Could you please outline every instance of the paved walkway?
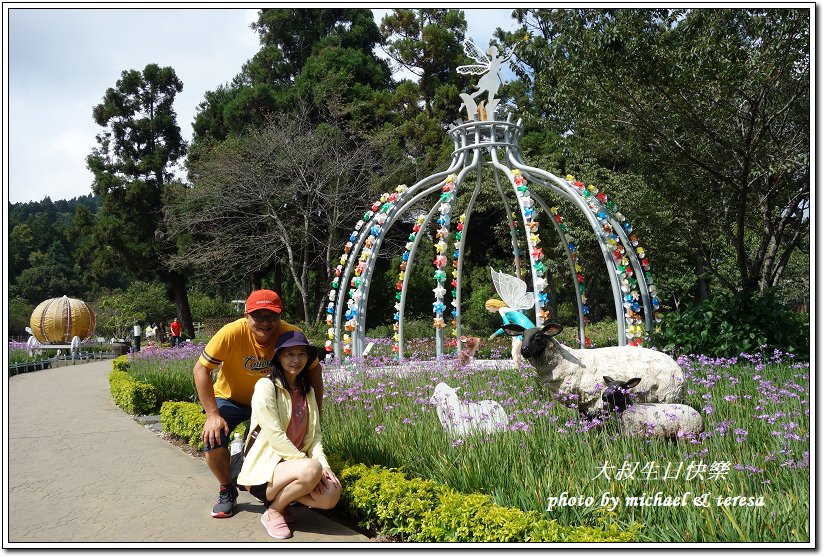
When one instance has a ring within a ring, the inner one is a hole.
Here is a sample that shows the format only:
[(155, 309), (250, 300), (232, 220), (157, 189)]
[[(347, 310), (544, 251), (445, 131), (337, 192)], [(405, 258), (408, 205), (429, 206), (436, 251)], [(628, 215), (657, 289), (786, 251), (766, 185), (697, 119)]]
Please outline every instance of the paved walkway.
[(7, 506), (8, 534), (3, 547), (46, 547), (63, 543), (75, 546), (112, 547), (149, 543), (183, 547), (216, 546), (238, 547), (238, 543), (335, 544), (344, 547), (370, 543), (369, 539), (333, 521), (318, 512), (301, 507), (295, 509), (294, 538), (282, 541), (269, 538), (260, 522), (263, 505), (248, 493), (240, 492), (236, 514), (228, 519), (213, 519), (209, 513), (216, 500), (218, 486), (204, 460), (193, 457), (156, 435), (113, 404), (108, 385), (111, 359), (17, 375), (8, 379), (8, 461)]

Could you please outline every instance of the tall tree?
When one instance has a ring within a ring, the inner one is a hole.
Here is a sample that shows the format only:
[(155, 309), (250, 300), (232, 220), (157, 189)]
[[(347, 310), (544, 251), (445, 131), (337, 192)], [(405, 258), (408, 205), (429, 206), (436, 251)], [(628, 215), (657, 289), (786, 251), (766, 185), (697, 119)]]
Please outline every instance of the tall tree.
[(75, 271), (75, 267), (70, 255), (63, 244), (59, 240), (55, 240), (46, 252), (34, 251), (29, 256), (29, 266), (22, 271), (10, 291), (19, 296), (36, 304), (47, 299), (67, 295), (73, 297), (81, 296), (85, 291), (84, 285), (80, 281)]
[(333, 36), (341, 47), (370, 52), (381, 39), (371, 10), (358, 8), (304, 9), (265, 8), (260, 10), (258, 21), (252, 23), (251, 27), (258, 32), (263, 47), (275, 47), (280, 55), (281, 63), (274, 65), (277, 69), (269, 78), (285, 82), (293, 81), (300, 73), (309, 58), (316, 53), (318, 45), (324, 43), (328, 37)]
[(380, 27), (386, 45), (385, 50), (399, 68), (410, 72), (417, 77), (425, 111), (429, 117), (435, 116), (435, 105), (440, 87), (464, 81), (455, 70), (458, 66), (467, 63), (461, 43), (464, 39), (467, 26), (463, 11), (454, 9), (418, 9), (398, 8), (383, 18)]
[[(91, 195), (77, 199), (52, 201), (49, 196), (38, 202), (9, 204), (8, 223), (9, 234), (8, 255), (9, 270), (8, 281), (13, 292), (27, 292), (28, 302), (36, 304), (42, 301), (44, 283), (37, 285), (28, 283), (36, 276), (48, 276), (48, 281), (60, 289), (61, 279), (66, 286), (62, 289), (76, 296), (85, 297), (94, 289), (94, 284), (89, 282), (78, 283), (74, 263), (69, 255), (73, 253), (78, 243), (73, 216), (75, 210), (94, 208), (95, 203)], [(36, 272), (32, 267), (40, 267)]]
[(124, 70), (115, 87), (106, 90), (102, 103), (92, 108), (95, 123), (106, 128), (97, 138), (98, 145), (87, 158), (87, 165), (94, 175), (93, 191), (104, 200), (93, 229), (96, 244), (85, 244), (89, 249), (82, 254), (88, 259), (104, 259), (106, 265), (126, 268), (140, 278), (148, 280), (158, 278), (168, 285), (174, 296), (178, 314), (185, 329), (192, 337), (194, 333), (187, 297), (185, 276), (177, 271), (170, 271), (161, 264), (165, 254), (175, 247), (163, 241), (162, 201), (165, 188), (172, 178), (172, 167), (186, 153), (186, 144), (182, 138), (172, 103), (183, 86), (172, 68), (149, 64), (142, 71)]
[(297, 291), (296, 318), (312, 321), (319, 318), (329, 280), (328, 274), (346, 239), (342, 236), (364, 210), (370, 200), (370, 192), (380, 176), (392, 173), (375, 148), (364, 142), (354, 143), (339, 129), (327, 124), (314, 124), (305, 113), (279, 114), (264, 128), (213, 146), (208, 154), (189, 166), (193, 187), (176, 189), (167, 209), (167, 223), (178, 238), (188, 237), (186, 249), (170, 258), (172, 267), (192, 266), (198, 274), (230, 278), (230, 272), (240, 270), (248, 276), (275, 266), (282, 267)]
[(9, 280), (13, 282), (24, 269), (28, 267), (28, 257), (34, 250), (34, 237), (31, 229), (28, 224), (22, 223), (14, 226), (9, 235), (8, 246), (8, 264)]
[(671, 9), (519, 9), (514, 12), (531, 39), (519, 53), (519, 75), (529, 84), (521, 100), (533, 115), (568, 136), (577, 153), (589, 153), (607, 167), (620, 170), (632, 167), (657, 194), (658, 203), (675, 217), (670, 226), (687, 241), (694, 265), (729, 289), (748, 294), (778, 285), (794, 251), (802, 248), (810, 230), (809, 145), (810, 18), (808, 9)]
[(412, 74), (415, 78), (403, 80), (386, 100), (387, 121), (391, 124), (393, 138), (400, 143), (406, 154), (418, 164), (418, 175), (422, 177), (433, 172), (449, 159), (452, 145), (443, 128), (461, 116), (459, 93), (470, 84), (470, 78), (457, 73), (458, 66), (472, 62), (464, 56), (462, 44), (466, 31), (466, 23), (463, 11), (454, 9), (417, 9), (397, 8), (382, 18), (380, 28), (384, 43), (384, 50), (394, 62), (394, 69)]
[(280, 112), (289, 112), (303, 99), (311, 98), (316, 110), (327, 108), (327, 115), (317, 116), (318, 120), (327, 118), (329, 114), (347, 119), (356, 118), (356, 124), (368, 119), (373, 93), (387, 86), (391, 77), (387, 64), (375, 56), (374, 49), (381, 38), (371, 10), (359, 8), (266, 8), (259, 11), (258, 20), (250, 26), (259, 34), (261, 49), (242, 68), (232, 82), (206, 93), (204, 101), (200, 103), (194, 123), (193, 148), (189, 158), (194, 160), (202, 145), (206, 146), (209, 140), (221, 141), (233, 135), (239, 135), (250, 129), (261, 129), (271, 115)]

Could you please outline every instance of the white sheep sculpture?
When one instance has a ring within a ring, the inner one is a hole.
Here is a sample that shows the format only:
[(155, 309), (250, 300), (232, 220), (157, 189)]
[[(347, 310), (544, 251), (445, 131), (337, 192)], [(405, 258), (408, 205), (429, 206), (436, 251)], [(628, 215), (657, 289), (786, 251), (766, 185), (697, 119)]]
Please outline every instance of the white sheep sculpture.
[(477, 432), (491, 433), (500, 429), (505, 429), (508, 424), (508, 417), (499, 403), (491, 400), (482, 400), (478, 402), (461, 402), (455, 389), (442, 382), (436, 385), (434, 393), (429, 401), (435, 405), (438, 417), (445, 430), (454, 438), (467, 436)]
[(638, 377), (625, 381), (616, 380), (608, 376), (603, 376), (606, 386), (602, 399), (607, 408), (615, 412), (621, 433), (627, 436), (659, 437), (673, 440), (684, 437), (692, 439), (704, 430), (703, 418), (697, 410), (685, 404), (665, 403), (647, 403), (633, 404), (631, 390), (642, 381)]
[(592, 349), (570, 349), (553, 338), (563, 330), (562, 324), (550, 323), (541, 328), (528, 329), (512, 324), (502, 327), (509, 336), (524, 335), (520, 353), (535, 367), (542, 384), (553, 398), (567, 401), (573, 398), (582, 414), (591, 417), (598, 415), (603, 408), (602, 391), (604, 386), (602, 376), (608, 374), (624, 380), (640, 376), (640, 384), (636, 390), (640, 402), (678, 403), (684, 400), (684, 372), (673, 358), (666, 354), (647, 348), (633, 346), (611, 347)]

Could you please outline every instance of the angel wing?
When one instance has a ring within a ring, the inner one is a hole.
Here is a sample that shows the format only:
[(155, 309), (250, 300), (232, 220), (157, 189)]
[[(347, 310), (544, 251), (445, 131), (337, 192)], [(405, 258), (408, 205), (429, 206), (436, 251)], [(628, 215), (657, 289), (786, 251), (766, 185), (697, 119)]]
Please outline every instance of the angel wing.
[(457, 67), (457, 72), (463, 75), (481, 75), (489, 71), (489, 67), (482, 65), (476, 65), (463, 65)]
[(464, 39), (463, 43), (464, 51), (466, 56), (487, 67), (490, 62), (489, 57), (474, 44), (474, 42), (469, 39)]
[(493, 283), (498, 294), (506, 305), (514, 310), (530, 309), (534, 304), (534, 299), (532, 293), (527, 291), (527, 286), (525, 282), (517, 277), (496, 271), (490, 267)]

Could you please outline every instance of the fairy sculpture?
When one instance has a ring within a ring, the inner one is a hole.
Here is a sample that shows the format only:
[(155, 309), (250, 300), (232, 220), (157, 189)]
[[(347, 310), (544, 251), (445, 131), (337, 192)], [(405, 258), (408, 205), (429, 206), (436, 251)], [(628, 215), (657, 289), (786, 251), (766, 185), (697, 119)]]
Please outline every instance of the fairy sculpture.
[[(488, 120), (493, 118), (499, 99), (494, 98), (502, 83), (500, 72), (503, 63), (508, 61), (514, 53), (514, 47), (504, 58), (498, 57), (499, 51), (496, 46), (490, 46), (484, 54), (470, 39), (464, 39), (463, 45), (466, 56), (476, 61), (478, 64), (462, 65), (457, 68), (458, 73), (465, 75), (481, 75), (473, 93), (460, 93), (470, 119), (477, 112), (482, 120)], [(487, 100), (477, 103), (475, 99), (483, 95), (487, 92)]]
[[(519, 325), (525, 329), (534, 328), (535, 324), (521, 311), (534, 307), (534, 298), (532, 293), (527, 291), (527, 286), (525, 282), (517, 277), (490, 269), (494, 287), (501, 299), (491, 298), (486, 301), (485, 308), (491, 313), (497, 313), (502, 317), (503, 325), (514, 324)], [(512, 361), (518, 368), (522, 361), (520, 352), (523, 336), (512, 336)], [(490, 335), (489, 340), (504, 332), (504, 328), (500, 328)]]

